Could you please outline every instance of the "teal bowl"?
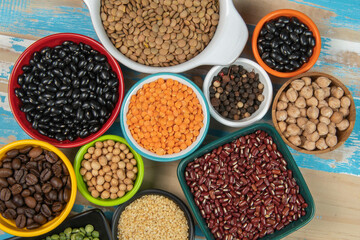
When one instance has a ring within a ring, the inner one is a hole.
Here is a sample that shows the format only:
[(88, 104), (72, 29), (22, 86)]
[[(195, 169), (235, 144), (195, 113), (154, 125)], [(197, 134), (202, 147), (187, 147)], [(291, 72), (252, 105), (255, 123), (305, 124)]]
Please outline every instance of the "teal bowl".
[(205, 235), (207, 240), (214, 240), (214, 238), (201, 214), (199, 209), (195, 203), (193, 195), (190, 190), (190, 189), (186, 183), (185, 176), (185, 170), (188, 164), (197, 158), (215, 149), (240, 137), (253, 133), (258, 130), (262, 130), (272, 137), (274, 142), (277, 146), (277, 148), (282, 154), (287, 163), (287, 168), (291, 170), (296, 181), (300, 188), (300, 192), (308, 206), (306, 209), (306, 215), (284, 227), (284, 228), (269, 235), (264, 236), (261, 240), (276, 239), (281, 239), (309, 223), (314, 216), (315, 212), (315, 204), (313, 198), (305, 181), (295, 161), (283, 140), (274, 127), (273, 127), (268, 124), (259, 123), (239, 130), (217, 140), (203, 147), (181, 161), (178, 166), (177, 171), (178, 179), (188, 202), (193, 213), (202, 231)]

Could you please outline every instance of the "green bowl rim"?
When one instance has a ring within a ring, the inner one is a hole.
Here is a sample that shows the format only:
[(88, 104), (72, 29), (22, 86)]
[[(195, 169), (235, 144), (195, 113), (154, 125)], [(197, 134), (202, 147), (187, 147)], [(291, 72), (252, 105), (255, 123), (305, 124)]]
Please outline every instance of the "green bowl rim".
[[(104, 135), (83, 146), (79, 149), (75, 157), (74, 162), (74, 168), (76, 179), (78, 183), (77, 185), (78, 189), (83, 196), (89, 201), (97, 205), (107, 207), (119, 205), (129, 200), (134, 196), (141, 186), (144, 176), (144, 166), (142, 158), (137, 152), (135, 152), (125, 139), (119, 136), (115, 135)], [(107, 140), (112, 140), (126, 144), (127, 146), (133, 154), (137, 162), (138, 170), (137, 177), (133, 189), (125, 194), (123, 197), (115, 199), (101, 199), (92, 197), (88, 191), (85, 183), (80, 173), (81, 162), (85, 153), (86, 153), (87, 149), (95, 145), (95, 142), (100, 141), (104, 141)]]
[[(206, 238), (211, 240), (215, 239), (202, 216), (198, 207), (194, 201), (194, 197), (186, 183), (184, 172), (188, 163), (194, 161), (195, 158), (204, 154), (203, 151), (209, 152), (221, 145), (228, 143), (241, 136), (244, 136), (252, 133), (259, 129), (264, 131), (273, 138), (274, 143), (276, 143), (288, 165), (292, 165), (290, 169), (293, 171), (293, 176), (296, 180), (300, 188), (300, 192), (308, 205), (306, 215), (291, 223), (279, 231), (275, 231), (274, 233), (261, 238), (263, 240), (268, 239), (277, 240), (283, 238), (306, 225), (312, 220), (315, 214), (315, 204), (313, 198), (304, 178), (287, 146), (279, 134), (274, 127), (266, 123), (257, 123), (233, 132), (210, 143), (202, 147), (187, 157), (181, 160), (177, 169), (177, 176), (182, 189), (192, 211), (194, 216), (197, 221), (199, 226)], [(294, 223), (298, 223), (295, 227), (288, 229), (285, 228)]]

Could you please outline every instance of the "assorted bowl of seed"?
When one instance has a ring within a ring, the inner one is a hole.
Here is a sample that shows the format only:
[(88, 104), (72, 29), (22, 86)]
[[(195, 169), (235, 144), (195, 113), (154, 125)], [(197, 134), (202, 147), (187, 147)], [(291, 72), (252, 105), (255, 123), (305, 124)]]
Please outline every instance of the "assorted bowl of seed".
[(272, 99), (273, 90), (271, 81), (267, 73), (256, 63), (250, 60), (243, 58), (238, 58), (232, 65), (226, 66), (215, 66), (206, 75), (203, 86), (203, 91), (209, 106), (211, 116), (221, 123), (231, 127), (245, 127), (263, 118), (270, 107)]
[(144, 166), (141, 156), (132, 149), (128, 144), (125, 139), (114, 135), (104, 135), (79, 149), (74, 161), (74, 167), (80, 193), (88, 200), (93, 203), (102, 206), (113, 206), (121, 204), (132, 198), (139, 189), (142, 183), (144, 174)]

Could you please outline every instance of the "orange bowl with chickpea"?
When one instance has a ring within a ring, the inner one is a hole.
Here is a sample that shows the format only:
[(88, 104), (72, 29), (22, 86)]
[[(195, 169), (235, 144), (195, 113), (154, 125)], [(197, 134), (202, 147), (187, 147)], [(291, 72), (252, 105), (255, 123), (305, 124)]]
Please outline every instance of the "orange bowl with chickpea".
[(131, 147), (142, 156), (155, 161), (167, 162), (181, 159), (187, 156), (196, 150), (201, 144), (205, 137), (208, 130), (210, 117), (207, 103), (204, 96), (201, 91), (192, 81), (181, 75), (169, 73), (160, 73), (147, 76), (134, 85), (128, 92), (124, 100), (120, 114), (120, 123), (123, 134)]
[(144, 166), (141, 156), (131, 148), (125, 139), (121, 137), (113, 135), (104, 135), (79, 149), (74, 161), (74, 167), (79, 191), (87, 200), (97, 205), (104, 206), (113, 206), (121, 204), (130, 199), (139, 189), (142, 183), (144, 174)]

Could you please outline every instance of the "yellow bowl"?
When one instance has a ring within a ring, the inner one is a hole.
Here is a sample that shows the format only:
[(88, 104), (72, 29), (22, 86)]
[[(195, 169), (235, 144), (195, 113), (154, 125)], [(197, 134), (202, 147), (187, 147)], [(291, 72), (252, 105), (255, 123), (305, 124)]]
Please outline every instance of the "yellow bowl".
[(50, 144), (42, 141), (36, 140), (19, 140), (6, 145), (0, 149), (0, 159), (2, 159), (7, 152), (13, 149), (20, 149), (26, 146), (38, 146), (49, 151), (53, 151), (63, 161), (67, 168), (69, 172), (71, 181), (71, 194), (70, 199), (66, 206), (61, 213), (61, 214), (45, 224), (35, 229), (29, 230), (25, 228), (21, 229), (17, 228), (14, 220), (10, 220), (6, 219), (0, 215), (0, 229), (12, 235), (23, 237), (32, 237), (41, 235), (50, 231), (54, 229), (64, 221), (70, 212), (74, 204), (76, 196), (77, 191), (77, 187), (75, 173), (71, 163), (67, 157), (57, 148)]

